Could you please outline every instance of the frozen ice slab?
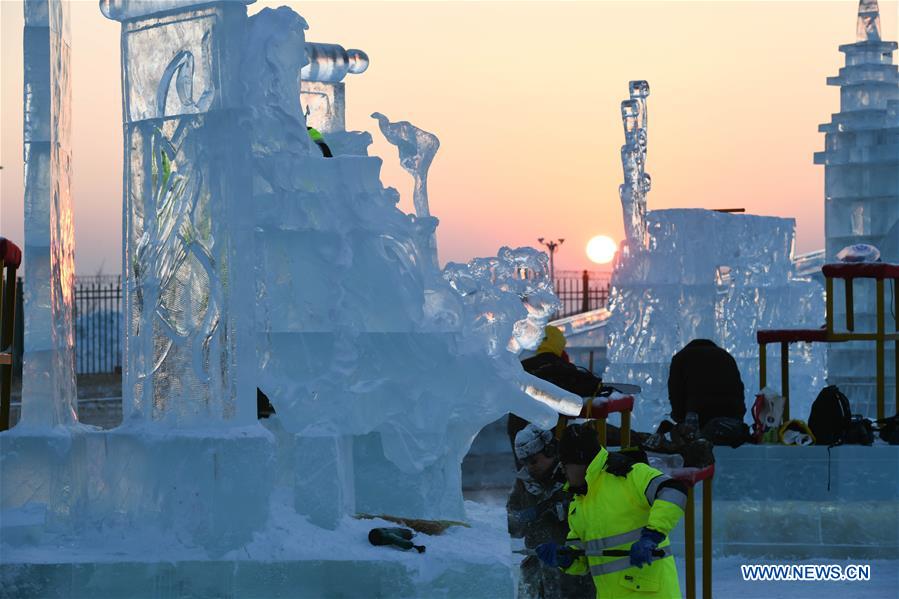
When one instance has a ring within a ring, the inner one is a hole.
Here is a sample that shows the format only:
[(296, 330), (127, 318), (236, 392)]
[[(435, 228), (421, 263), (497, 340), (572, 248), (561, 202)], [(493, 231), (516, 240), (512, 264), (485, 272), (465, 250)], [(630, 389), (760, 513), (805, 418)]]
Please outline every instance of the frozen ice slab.
[(157, 543), (149, 544), (138, 553), (114, 538), (102, 546), (73, 538), (65, 551), (49, 546), (7, 550), (4, 546), (4, 560), (0, 567), (0, 585), (18, 598), (102, 596), (155, 597), (175, 594), (200, 598), (229, 596), (258, 597), (306, 596), (313, 597), (417, 597), (514, 598), (513, 568), (517, 568), (517, 560), (513, 558), (503, 514), (470, 502), (466, 503), (469, 527), (453, 527), (440, 536), (416, 535), (416, 542), (427, 547), (426, 553), (404, 552), (388, 547), (372, 547), (366, 537), (372, 527), (396, 525), (379, 519), (363, 520), (344, 518), (336, 530), (326, 531), (293, 514), (289, 506), (277, 499), (272, 501), (270, 525), (245, 546), (219, 559), (210, 559), (192, 547), (168, 548), (162, 556)]
[[(109, 431), (66, 431), (58, 429), (54, 434), (30, 434), (27, 429), (17, 427), (0, 435), (0, 527), (5, 527), (7, 510), (19, 515), (46, 505), (45, 525), (40, 532), (42, 542), (58, 533), (74, 534), (116, 528), (135, 532), (150, 530), (173, 534), (215, 556), (249, 541), (253, 533), (264, 525), (268, 516), (263, 508), (252, 508), (266, 502), (274, 482), (274, 445), (272, 435), (257, 425), (215, 434), (193, 432), (165, 433), (149, 430), (129, 430), (127, 426)], [(33, 542), (37, 524), (33, 520), (27, 535), (32, 540), (21, 547), (41, 545)], [(12, 543), (12, 538), (3, 534), (3, 543)]]

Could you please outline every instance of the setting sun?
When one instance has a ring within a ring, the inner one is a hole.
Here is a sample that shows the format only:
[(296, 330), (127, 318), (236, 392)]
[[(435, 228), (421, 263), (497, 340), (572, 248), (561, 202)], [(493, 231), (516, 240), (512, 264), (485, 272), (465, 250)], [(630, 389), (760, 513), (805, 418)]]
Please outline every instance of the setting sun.
[(588, 242), (586, 248), (586, 252), (588, 257), (593, 263), (604, 264), (611, 262), (617, 250), (617, 245), (614, 240), (607, 236), (599, 235), (591, 238)]

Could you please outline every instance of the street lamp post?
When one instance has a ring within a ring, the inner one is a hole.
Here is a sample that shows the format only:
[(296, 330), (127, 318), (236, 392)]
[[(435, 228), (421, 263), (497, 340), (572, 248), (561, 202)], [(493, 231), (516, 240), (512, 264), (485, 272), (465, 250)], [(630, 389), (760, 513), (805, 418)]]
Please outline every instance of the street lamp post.
[(538, 242), (545, 246), (549, 250), (550, 270), (550, 278), (554, 288), (555, 277), (554, 274), (554, 253), (559, 246), (564, 243), (564, 239), (560, 238), (556, 241), (545, 242), (543, 237), (540, 238), (538, 238)]

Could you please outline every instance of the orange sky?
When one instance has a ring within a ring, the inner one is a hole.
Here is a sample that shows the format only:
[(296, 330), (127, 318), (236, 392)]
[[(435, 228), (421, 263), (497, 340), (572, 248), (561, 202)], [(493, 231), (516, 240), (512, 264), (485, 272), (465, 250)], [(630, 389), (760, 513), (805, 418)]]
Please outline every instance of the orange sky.
[[(824, 83), (843, 64), (837, 45), (854, 41), (857, 0), (825, 2), (332, 2), (257, 1), (249, 11), (288, 4), (309, 21), (308, 39), (364, 49), (372, 59), (368, 72), (347, 78), (347, 128), (369, 130), (376, 139), (369, 151), (385, 158), (382, 181), (403, 193), (402, 208), (411, 212), (411, 178), (399, 167), (395, 148), (384, 142), (369, 114), (378, 110), (394, 120), (407, 120), (438, 135), (442, 144), (431, 168), (429, 183), (431, 212), (441, 220), (438, 239), (441, 262), (494, 254), (501, 245), (535, 245), (537, 236), (566, 238), (556, 257), (557, 268), (589, 268), (583, 248), (591, 235), (606, 234), (618, 239), (624, 234), (617, 190), (622, 178), (619, 151), (623, 138), (619, 109), (630, 78), (650, 81), (648, 170), (654, 182), (649, 207), (743, 207), (754, 213), (797, 217), (799, 253), (823, 247), (823, 168), (812, 164), (812, 153), (824, 147), (816, 126), (838, 110), (838, 91)], [(95, 0), (73, 2), (73, 138), (76, 271), (80, 274), (120, 271), (121, 223), (121, 105), (119, 71), (119, 24), (102, 18)], [(5, 1), (0, 2), (2, 65), (0, 117), (2, 124), (0, 233), (15, 240), (22, 240), (22, 3)], [(884, 39), (896, 40), (898, 2), (880, 2)]]

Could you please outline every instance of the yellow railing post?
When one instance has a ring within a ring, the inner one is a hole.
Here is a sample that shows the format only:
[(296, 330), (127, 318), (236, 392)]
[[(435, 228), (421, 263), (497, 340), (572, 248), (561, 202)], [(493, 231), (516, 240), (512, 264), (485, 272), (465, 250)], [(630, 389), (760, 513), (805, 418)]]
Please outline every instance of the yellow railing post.
[(631, 415), (630, 411), (626, 410), (621, 412), (620, 444), (621, 449), (631, 446)]
[(684, 522), (685, 564), (686, 586), (686, 599), (695, 599), (696, 595), (695, 566), (695, 519), (694, 496), (693, 486), (688, 486), (687, 499)]
[(703, 599), (712, 599), (712, 490), (712, 476), (703, 481), (703, 554), (702, 558), (703, 594)]
[(781, 393), (784, 399), (783, 412), (783, 422), (789, 421), (790, 407), (789, 376), (789, 343), (785, 341), (781, 343)]

